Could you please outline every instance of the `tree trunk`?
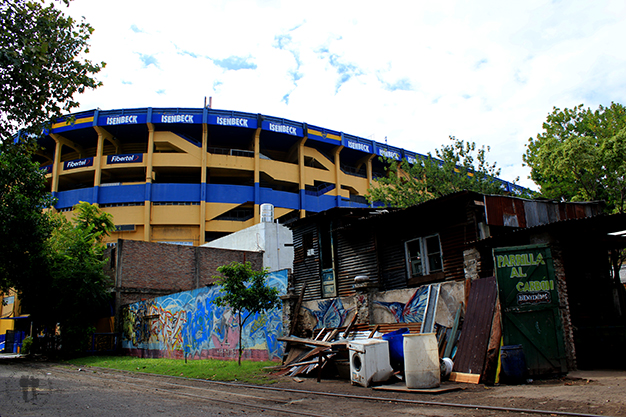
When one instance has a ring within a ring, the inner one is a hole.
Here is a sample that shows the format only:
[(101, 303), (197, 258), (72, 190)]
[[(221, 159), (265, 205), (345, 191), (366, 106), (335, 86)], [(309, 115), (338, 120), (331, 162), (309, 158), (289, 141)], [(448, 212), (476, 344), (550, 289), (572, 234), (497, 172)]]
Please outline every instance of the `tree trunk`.
[(239, 330), (239, 339), (238, 358), (238, 365), (241, 366), (242, 348), (242, 335), (243, 331), (241, 317), (241, 310), (238, 314)]

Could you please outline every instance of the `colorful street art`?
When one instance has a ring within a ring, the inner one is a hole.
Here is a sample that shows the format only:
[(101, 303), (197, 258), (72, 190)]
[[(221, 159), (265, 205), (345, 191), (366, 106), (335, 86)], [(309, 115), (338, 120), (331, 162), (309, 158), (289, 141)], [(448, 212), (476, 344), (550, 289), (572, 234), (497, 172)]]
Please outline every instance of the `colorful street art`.
[[(132, 304), (124, 308), (122, 315), (123, 325), (122, 347), (132, 354), (152, 357), (189, 358), (236, 358), (237, 354), (239, 331), (236, 317), (232, 315), (230, 309), (216, 306), (213, 302), (221, 290), (217, 285), (157, 298)], [(265, 313), (252, 316), (244, 324), (242, 340), (244, 350), (243, 359), (266, 360), (281, 359), (283, 352), (283, 346), (277, 339), (282, 333), (282, 308), (279, 307)], [(280, 294), (286, 293), (288, 270), (270, 272), (268, 277), (270, 286), (277, 288)]]
[(395, 302), (374, 301), (374, 303), (387, 309), (391, 312), (398, 323), (418, 323), (423, 321), (424, 314), (428, 298), (428, 286), (423, 286), (418, 288), (408, 301), (407, 303)]
[(348, 310), (344, 308), (343, 304), (340, 298), (335, 298), (331, 299), (325, 299), (319, 300), (315, 309), (304, 307), (306, 306), (301, 307), (313, 318), (314, 325), (313, 329), (328, 328), (334, 328), (341, 327), (349, 313), (355, 310), (354, 308)]

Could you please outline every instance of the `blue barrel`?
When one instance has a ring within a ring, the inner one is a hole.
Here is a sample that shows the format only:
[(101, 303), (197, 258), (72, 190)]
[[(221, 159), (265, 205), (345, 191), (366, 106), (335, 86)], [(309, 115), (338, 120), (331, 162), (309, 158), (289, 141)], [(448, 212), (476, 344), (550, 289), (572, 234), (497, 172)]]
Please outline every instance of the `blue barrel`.
[(401, 328), (397, 330), (389, 333), (387, 333), (382, 335), (383, 340), (388, 341), (389, 352), (390, 356), (390, 361), (392, 365), (403, 365), (404, 361), (404, 353), (403, 342), (404, 344), (403, 334), (409, 333), (409, 328)]
[(527, 369), (525, 357), (523, 350), (522, 345), (510, 345), (500, 347), (501, 368), (500, 377), (500, 382), (508, 384), (519, 384), (525, 382), (527, 375)]

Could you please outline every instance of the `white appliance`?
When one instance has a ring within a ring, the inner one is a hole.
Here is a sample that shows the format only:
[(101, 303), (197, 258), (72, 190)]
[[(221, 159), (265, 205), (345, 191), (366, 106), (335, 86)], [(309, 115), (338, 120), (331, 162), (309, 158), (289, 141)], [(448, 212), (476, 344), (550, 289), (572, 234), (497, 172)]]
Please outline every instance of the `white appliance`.
[(358, 384), (367, 387), (372, 383), (379, 382), (383, 382), (389, 379), (393, 373), (393, 369), (390, 365), (388, 343), (386, 340), (372, 339), (352, 340), (348, 345), (350, 361), (350, 367), (351, 381), (353, 385)]

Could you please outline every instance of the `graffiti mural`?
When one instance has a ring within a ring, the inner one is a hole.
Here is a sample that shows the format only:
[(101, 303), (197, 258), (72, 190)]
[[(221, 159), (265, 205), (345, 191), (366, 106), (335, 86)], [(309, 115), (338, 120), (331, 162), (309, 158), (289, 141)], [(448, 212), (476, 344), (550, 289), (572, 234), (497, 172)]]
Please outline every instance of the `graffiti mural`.
[[(243, 330), (239, 329), (236, 318), (229, 309), (212, 304), (220, 291), (219, 286), (212, 286), (135, 303), (125, 307), (122, 312), (123, 328), (122, 347), (134, 355), (177, 358), (237, 358), (239, 332), (241, 331), (244, 350), (243, 359), (273, 360), (282, 358), (283, 346), (277, 339), (282, 334), (282, 308), (279, 307), (265, 313), (251, 316), (244, 325)], [(286, 293), (288, 270), (270, 272), (268, 277), (269, 285), (278, 289), (281, 295)]]
[(345, 308), (340, 298), (333, 298), (319, 300), (314, 308), (303, 306), (302, 307), (313, 320), (313, 329), (328, 328), (334, 328), (341, 327), (349, 313), (356, 311), (354, 308), (348, 309)]
[(398, 323), (422, 323), (428, 297), (428, 286), (422, 286), (417, 289), (406, 303), (396, 302), (374, 301), (375, 304), (381, 306), (391, 312)]

